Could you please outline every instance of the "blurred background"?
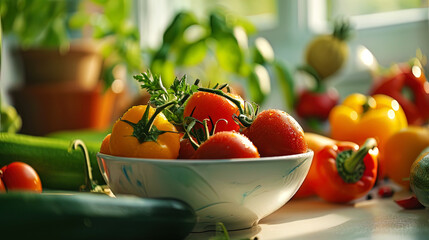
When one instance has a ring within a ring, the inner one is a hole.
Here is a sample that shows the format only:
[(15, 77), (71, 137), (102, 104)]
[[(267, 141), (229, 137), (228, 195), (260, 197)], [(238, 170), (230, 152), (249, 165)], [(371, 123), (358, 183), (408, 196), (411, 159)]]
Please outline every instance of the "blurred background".
[[(117, 118), (132, 105), (144, 103), (148, 98), (147, 93), (141, 91), (133, 76), (148, 70), (160, 75), (166, 87), (177, 77), (181, 77), (186, 74), (190, 83), (199, 78), (206, 87), (218, 83), (229, 83), (235, 91), (246, 99), (259, 103), (262, 108), (280, 108), (300, 118), (296, 111), (300, 92), (304, 89), (323, 84), (323, 89), (334, 89), (339, 98), (337, 102), (354, 92), (368, 94), (375, 81), (398, 64), (418, 58), (424, 74), (427, 70), (426, 57), (429, 50), (428, 0), (280, 0), (221, 0), (217, 1), (185, 0), (1, 0), (1, 86), (2, 131), (15, 131), (36, 135), (45, 135), (60, 131), (87, 129), (101, 131), (108, 129)], [(321, 36), (335, 36), (335, 40), (330, 39), (315, 50), (309, 47), (311, 42)], [(326, 74), (317, 69), (318, 64), (328, 64), (322, 69), (334, 69)], [(312, 61), (313, 52), (321, 58)]]

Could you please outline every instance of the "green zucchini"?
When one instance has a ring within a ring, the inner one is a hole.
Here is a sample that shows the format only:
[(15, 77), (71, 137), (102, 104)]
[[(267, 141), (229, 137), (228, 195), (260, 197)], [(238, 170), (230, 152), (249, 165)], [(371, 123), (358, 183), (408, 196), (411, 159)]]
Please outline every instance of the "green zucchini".
[(12, 192), (0, 195), (1, 216), (0, 221), (0, 233), (2, 239), (94, 239), (184, 239), (192, 230), (196, 222), (196, 215), (192, 208), (184, 202), (174, 199), (165, 199), (143, 198), (128, 196), (122, 196), (114, 198), (102, 194), (88, 193), (36, 193)]
[[(77, 149), (73, 150), (70, 146), (71, 142), (66, 140), (32, 136), (20, 134), (0, 133), (0, 167), (15, 161), (19, 161), (24, 162), (32, 166), (37, 171), (42, 182), (43, 189), (66, 190), (79, 190), (81, 186), (85, 184), (85, 160), (83, 151)], [(93, 170), (93, 177), (94, 181), (101, 185), (106, 184), (100, 172), (96, 158), (96, 153), (99, 151), (101, 143), (87, 141), (85, 144), (89, 155), (91, 166)]]

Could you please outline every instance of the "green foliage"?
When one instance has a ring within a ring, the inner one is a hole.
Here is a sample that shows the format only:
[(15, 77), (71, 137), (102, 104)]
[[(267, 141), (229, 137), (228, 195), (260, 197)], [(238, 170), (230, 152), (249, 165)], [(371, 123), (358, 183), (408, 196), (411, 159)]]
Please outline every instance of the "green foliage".
[(232, 81), (239, 81), (248, 90), (249, 98), (258, 104), (263, 103), (270, 91), (271, 79), (273, 74), (284, 91), (289, 107), (294, 103), (290, 100), (295, 98), (293, 94), (293, 80), (287, 69), (272, 56), (266, 53), (267, 47), (272, 50), (271, 46), (265, 39), (263, 48), (247, 36), (256, 33), (256, 29), (248, 20), (231, 15), (219, 10), (213, 10), (206, 19), (199, 20), (193, 13), (186, 11), (179, 12), (174, 18), (164, 33), (162, 45), (150, 54), (150, 69), (155, 73), (163, 76), (163, 85), (170, 86), (173, 82), (177, 72), (186, 72), (196, 78), (200, 78), (205, 85), (214, 85), (220, 83), (228, 83)]
[(26, 0), (3, 0), (0, 2), (1, 12), (1, 22), (4, 35), (13, 33), (22, 47), (32, 47), (36, 46), (49, 47), (67, 47), (69, 43), (69, 39), (67, 33), (67, 23), (66, 25), (68, 1)]
[(134, 78), (141, 84), (141, 88), (146, 90), (151, 95), (150, 102), (158, 108), (164, 105), (173, 102), (175, 103), (163, 110), (164, 114), (170, 122), (172, 122), (177, 125), (181, 125), (184, 121), (183, 117), (184, 107), (186, 101), (192, 94), (198, 90), (198, 85), (199, 81), (197, 80), (193, 85), (189, 85), (186, 80), (186, 75), (180, 79), (176, 78), (175, 79), (169, 88), (164, 87), (161, 77), (155, 74), (155, 75), (149, 72), (145, 73), (141, 73), (140, 75), (135, 75)]
[[(129, 72), (137, 71), (141, 71), (142, 65), (142, 60), (139, 39), (139, 32), (137, 28), (130, 19), (133, 0), (117, 0), (113, 1), (103, 0), (83, 0), (79, 1), (71, 0), (1, 0), (0, 3), (1, 24), (4, 35), (10, 34), (16, 37), (20, 46), (24, 48), (37, 47), (48, 47), (53, 48), (68, 49), (71, 39), (72, 33), (79, 33), (88, 27), (92, 30), (92, 39), (101, 40), (103, 44), (101, 52), (106, 59), (106, 66), (103, 77), (106, 87), (110, 86), (114, 79), (112, 72), (115, 66), (119, 64), (123, 64), (128, 68)], [(89, 2), (97, 8), (97, 10), (88, 11), (87, 6)]]
[(101, 0), (90, 0), (94, 5), (102, 10), (88, 12), (81, 3), (79, 10), (71, 16), (69, 23), (70, 29), (82, 29), (89, 26), (92, 30), (92, 38), (99, 40), (103, 40), (102, 53), (105, 58), (108, 58), (108, 63), (104, 78), (109, 86), (114, 79), (112, 72), (113, 68), (119, 64), (124, 64), (127, 68), (128, 72), (138, 72), (142, 70), (142, 59), (139, 38), (139, 32), (137, 28), (130, 19), (132, 6), (133, 1), (125, 0), (117, 0), (113, 1)]

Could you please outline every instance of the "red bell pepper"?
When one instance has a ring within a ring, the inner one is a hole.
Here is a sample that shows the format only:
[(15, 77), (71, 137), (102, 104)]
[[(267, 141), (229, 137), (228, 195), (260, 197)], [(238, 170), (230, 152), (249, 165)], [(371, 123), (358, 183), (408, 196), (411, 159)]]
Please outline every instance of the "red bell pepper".
[(407, 118), (408, 123), (411, 125), (420, 125), (429, 120), (429, 84), (419, 63), (418, 62), (409, 66), (408, 64), (399, 66), (396, 73), (386, 76), (382, 76), (373, 87), (370, 94), (372, 95), (379, 94), (384, 94), (396, 99), (403, 109)]
[(312, 187), (318, 196), (329, 202), (342, 203), (346, 203), (355, 200), (364, 196), (373, 188), (377, 178), (377, 173), (378, 161), (377, 163), (378, 151), (376, 139), (370, 138), (359, 148), (358, 146), (341, 148), (334, 144), (326, 146), (322, 149), (314, 156), (313, 161), (314, 167), (317, 171), (315, 180), (311, 181)]

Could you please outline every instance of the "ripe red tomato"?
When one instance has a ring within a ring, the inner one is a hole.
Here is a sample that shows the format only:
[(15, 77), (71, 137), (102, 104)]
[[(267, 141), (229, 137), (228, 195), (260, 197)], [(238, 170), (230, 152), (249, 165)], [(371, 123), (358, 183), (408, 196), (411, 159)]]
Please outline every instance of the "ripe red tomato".
[[(237, 131), (240, 129), (240, 125), (234, 121), (233, 115), (239, 115), (239, 110), (237, 106), (232, 102), (226, 98), (213, 93), (205, 92), (196, 92), (189, 98), (184, 110), (184, 117), (192, 116), (202, 122), (205, 119), (210, 119), (214, 122), (208, 123), (209, 131), (212, 129), (212, 125), (217, 123), (216, 127), (215, 132), (228, 131)], [(242, 101), (241, 97), (234, 95), (229, 95), (231, 96)], [(217, 121), (221, 119), (228, 121)], [(196, 128), (203, 127), (197, 125)]]
[(243, 158), (259, 158), (259, 154), (257, 149), (251, 141), (245, 136), (240, 133), (232, 131), (225, 131), (223, 132), (219, 132), (213, 135), (207, 140), (201, 144), (194, 154), (193, 158), (198, 159), (220, 159)]
[(6, 192), (6, 188), (5, 187), (2, 180), (1, 179), (0, 177), (0, 194), (2, 192)]
[(196, 150), (193, 147), (190, 140), (187, 138), (182, 138), (180, 141), (180, 146), (178, 159), (191, 159), (193, 156)]
[(304, 119), (312, 118), (316, 118), (322, 120), (322, 121), (328, 119), (329, 114), (333, 107), (338, 104), (339, 98), (339, 94), (335, 89), (331, 88), (324, 92), (313, 92), (308, 90), (301, 92), (298, 102), (296, 106), (296, 112), (298, 116)]
[(256, 118), (250, 127), (246, 128), (243, 132), (253, 143), (257, 148), (261, 156), (261, 157), (278, 156), (302, 153), (307, 152), (307, 144), (305, 140), (303, 130), (297, 121), (292, 116), (285, 112), (280, 110), (271, 109), (269, 110), (265, 110), (258, 114)]
[(25, 163), (21, 162), (14, 162), (2, 168), (2, 179), (7, 189), (7, 191), (20, 190), (39, 192), (42, 192), (42, 186), (41, 181), (36, 171), (29, 165)]

